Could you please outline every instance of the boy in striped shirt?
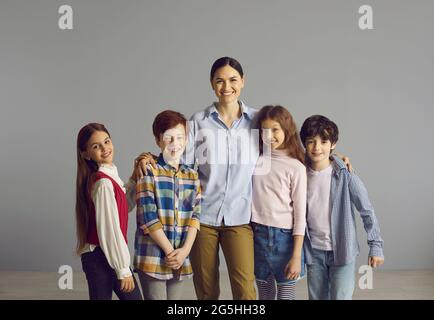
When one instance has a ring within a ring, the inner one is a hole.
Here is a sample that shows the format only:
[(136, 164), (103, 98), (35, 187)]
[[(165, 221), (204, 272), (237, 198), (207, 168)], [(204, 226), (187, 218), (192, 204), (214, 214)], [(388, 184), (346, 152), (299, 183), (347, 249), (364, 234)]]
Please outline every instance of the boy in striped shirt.
[(135, 249), (134, 268), (138, 272), (145, 300), (160, 300), (164, 299), (173, 300), (180, 299), (182, 291), (182, 280), (192, 277), (192, 268), (188, 257), (200, 225), (199, 219), (201, 191), (198, 173), (193, 169), (181, 163), (180, 159), (186, 146), (186, 118), (181, 114), (174, 111), (166, 110), (157, 115), (153, 124), (153, 133), (161, 152), (154, 167), (148, 164), (146, 175), (137, 182), (137, 229), (135, 239)]

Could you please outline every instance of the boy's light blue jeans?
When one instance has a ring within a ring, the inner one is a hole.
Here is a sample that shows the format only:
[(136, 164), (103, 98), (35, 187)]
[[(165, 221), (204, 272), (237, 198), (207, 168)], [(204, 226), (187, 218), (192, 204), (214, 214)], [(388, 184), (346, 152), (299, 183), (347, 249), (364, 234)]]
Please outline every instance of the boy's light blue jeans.
[(345, 265), (335, 266), (334, 263), (333, 251), (325, 251), (312, 248), (312, 264), (307, 265), (307, 276), (309, 299), (312, 300), (351, 300), (354, 291), (355, 281), (355, 261)]

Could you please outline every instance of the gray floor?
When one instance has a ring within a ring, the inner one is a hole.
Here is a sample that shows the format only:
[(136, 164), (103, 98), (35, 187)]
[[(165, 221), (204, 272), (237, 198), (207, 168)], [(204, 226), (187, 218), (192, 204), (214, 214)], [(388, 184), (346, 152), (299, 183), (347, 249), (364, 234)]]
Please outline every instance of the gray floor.
[[(58, 282), (61, 275), (56, 273), (40, 272), (0, 272), (0, 300), (13, 299), (42, 299), (63, 300), (88, 299), (87, 288), (85, 277), (83, 273), (74, 273), (72, 290), (60, 290), (58, 286)], [(356, 284), (356, 289), (354, 295), (354, 299), (371, 299), (375, 300), (388, 299), (434, 299), (434, 270), (414, 270), (390, 271), (376, 270), (374, 274), (373, 283), (373, 289), (360, 290)], [(221, 274), (221, 299), (231, 299), (230, 287), (227, 273), (223, 271)], [(297, 285), (297, 299), (303, 300), (307, 298), (306, 279), (302, 279)], [(193, 281), (189, 280), (185, 284), (185, 291), (183, 295), (183, 299), (196, 299), (192, 282)]]

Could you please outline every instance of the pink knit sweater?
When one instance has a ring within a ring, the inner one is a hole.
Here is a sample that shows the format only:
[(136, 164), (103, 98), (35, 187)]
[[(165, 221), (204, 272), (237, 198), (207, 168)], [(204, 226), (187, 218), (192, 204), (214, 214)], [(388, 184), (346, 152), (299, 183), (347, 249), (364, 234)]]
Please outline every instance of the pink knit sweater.
[[(307, 185), (306, 168), (301, 162), (288, 156), (286, 150), (272, 150), (271, 155), (271, 159), (261, 155), (258, 161), (253, 178), (252, 221), (264, 225), (288, 229), (293, 229), (293, 235), (304, 235), (306, 223), (306, 195)], [(260, 168), (265, 168), (264, 161), (270, 161), (271, 166), (269, 171), (265, 174)]]

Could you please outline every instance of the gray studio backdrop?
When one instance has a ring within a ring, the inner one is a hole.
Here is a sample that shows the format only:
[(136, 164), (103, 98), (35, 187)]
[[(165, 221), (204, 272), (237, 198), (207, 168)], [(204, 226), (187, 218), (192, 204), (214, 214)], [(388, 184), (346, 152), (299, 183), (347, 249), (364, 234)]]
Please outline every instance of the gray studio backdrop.
[[(0, 0), (0, 137), (1, 141), (0, 192), (0, 270), (28, 270), (57, 271), (60, 265), (70, 265), (81, 271), (80, 260), (72, 254), (75, 245), (74, 204), (76, 159), (75, 148), (76, 134), (82, 125), (95, 121), (104, 123), (111, 132), (116, 148), (116, 163), (123, 178), (130, 176), (134, 157), (143, 150), (157, 151), (151, 132), (152, 120), (157, 113), (167, 108), (179, 110), (187, 116), (208, 106), (215, 99), (208, 80), (210, 66), (216, 58), (226, 55), (237, 57), (245, 69), (246, 85), (242, 97), (247, 104), (258, 108), (266, 104), (281, 104), (289, 108), (300, 126), (305, 118), (313, 114), (324, 114), (337, 122), (342, 133), (337, 150), (349, 156), (367, 186), (377, 213), (385, 243), (386, 269), (434, 268), (434, 192), (433, 158), (434, 80), (433, 1), (383, 1), (345, 0), (337, 1), (189, 0), (177, 1), (41, 0), (37, 1)], [(58, 7), (67, 3), (73, 7), (73, 30), (59, 30), (58, 25)], [(359, 30), (359, 6), (370, 3), (374, 14), (374, 30)], [(363, 249), (359, 264), (366, 262), (366, 235), (360, 226), (359, 238)], [(134, 212), (130, 221), (129, 237), (132, 250), (135, 221)]]

